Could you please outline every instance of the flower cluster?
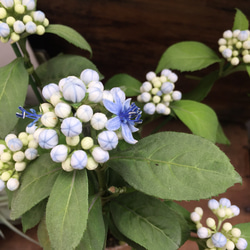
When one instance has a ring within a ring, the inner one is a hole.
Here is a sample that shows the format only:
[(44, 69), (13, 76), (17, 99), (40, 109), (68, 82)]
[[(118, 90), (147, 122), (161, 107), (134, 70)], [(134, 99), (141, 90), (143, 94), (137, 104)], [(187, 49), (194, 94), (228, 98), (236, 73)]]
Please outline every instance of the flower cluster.
[(54, 162), (61, 163), (62, 168), (66, 171), (79, 170), (86, 168), (89, 170), (97, 169), (98, 165), (104, 163), (109, 160), (109, 151), (116, 148), (118, 144), (118, 135), (128, 143), (133, 144), (137, 142), (133, 137), (132, 133), (138, 130), (134, 125), (140, 122), (141, 111), (134, 103), (130, 103), (132, 99), (126, 99), (123, 91), (119, 88), (114, 88), (109, 91), (104, 89), (103, 83), (99, 81), (99, 76), (97, 72), (90, 69), (86, 69), (81, 73), (80, 78), (73, 76), (69, 76), (60, 80), (58, 84), (52, 83), (45, 86), (42, 91), (42, 95), (49, 102), (40, 104), (40, 112), (38, 115), (35, 110), (28, 111), (19, 106), (22, 113), (16, 113), (19, 118), (32, 118), (34, 121), (28, 125), (27, 130), (33, 135), (34, 139), (40, 148), (49, 150), (51, 158)]
[(239, 228), (233, 227), (231, 223), (227, 222), (223, 224), (224, 220), (234, 217), (239, 215), (240, 211), (239, 207), (235, 205), (231, 205), (230, 200), (226, 198), (222, 198), (218, 201), (214, 199), (209, 200), (208, 205), (210, 209), (216, 216), (218, 220), (218, 224), (216, 227), (216, 221), (210, 217), (206, 219), (206, 223), (207, 227), (206, 227), (201, 224), (201, 220), (203, 215), (203, 211), (201, 207), (196, 207), (194, 212), (191, 213), (191, 220), (196, 223), (198, 237), (202, 239), (207, 239), (206, 242), (207, 247), (206, 250), (215, 250), (220, 249), (229, 250), (233, 250), (237, 248), (239, 250), (243, 250), (247, 248), (247, 241), (241, 237), (241, 232)]
[(223, 38), (220, 38), (218, 42), (219, 46), (219, 51), (222, 53), (223, 57), (227, 59), (231, 64), (235, 66), (239, 64), (241, 62), (246, 63), (250, 63), (250, 31), (248, 30), (241, 31), (237, 29), (237, 30), (232, 31), (228, 30), (223, 33)]
[(45, 15), (42, 11), (35, 11), (36, 5), (35, 0), (0, 0), (0, 38), (1, 42), (8, 42), (10, 39), (15, 42), (26, 36), (30, 34), (34, 34), (43, 35), (45, 31), (45, 29), (49, 24), (49, 22)]
[(0, 143), (0, 192), (6, 185), (8, 189), (12, 191), (16, 190), (19, 186), (19, 177), (21, 172), (25, 169), (28, 163), (33, 160), (39, 155), (37, 150), (38, 144), (34, 139), (33, 135), (26, 132), (22, 132), (17, 136), (14, 134), (10, 134), (5, 137), (5, 140)]
[(169, 107), (170, 102), (179, 100), (183, 97), (180, 91), (174, 90), (175, 86), (174, 82), (175, 83), (178, 79), (177, 75), (168, 69), (164, 69), (159, 77), (153, 72), (148, 72), (146, 75), (146, 80), (142, 85), (140, 89), (141, 94), (137, 98), (138, 102), (146, 103), (143, 108), (144, 112), (147, 114), (152, 115), (156, 113), (164, 115), (169, 115), (171, 111)]

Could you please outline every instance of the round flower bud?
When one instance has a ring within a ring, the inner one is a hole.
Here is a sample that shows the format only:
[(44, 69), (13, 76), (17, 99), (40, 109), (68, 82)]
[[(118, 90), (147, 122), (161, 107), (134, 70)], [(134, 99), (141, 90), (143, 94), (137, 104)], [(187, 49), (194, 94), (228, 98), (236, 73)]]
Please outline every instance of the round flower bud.
[(12, 41), (12, 42), (16, 42), (20, 40), (20, 35), (19, 35), (14, 32), (12, 32), (10, 38)]
[(13, 160), (17, 162), (22, 162), (24, 160), (25, 156), (24, 152), (20, 151), (16, 152), (13, 154)]
[(46, 17), (43, 22), (43, 24), (46, 28), (49, 24), (49, 21)]
[(98, 88), (94, 87), (90, 87), (92, 88), (88, 88), (87, 93), (88, 91), (88, 99), (89, 101), (94, 103), (98, 103), (102, 101), (102, 90)]
[(245, 31), (240, 31), (240, 32), (237, 37), (240, 41), (244, 41), (248, 39), (249, 35), (249, 31), (247, 30), (243, 30)]
[(7, 142), (11, 139), (16, 138), (18, 137), (14, 134), (9, 134), (5, 137), (5, 141), (7, 145), (9, 143)]
[(228, 240), (226, 244), (226, 249), (229, 250), (234, 250), (235, 249), (235, 245), (234, 242), (233, 242), (230, 240)]
[(100, 130), (104, 129), (107, 121), (107, 118), (105, 114), (101, 113), (97, 113), (99, 112), (95, 113), (92, 117), (90, 122), (92, 127), (96, 130)]
[(54, 147), (58, 144), (58, 136), (56, 131), (52, 129), (44, 129), (44, 130), (40, 132), (39, 136), (39, 140), (38, 142), (41, 148), (48, 149), (50, 149)]
[(88, 88), (97, 88), (101, 90), (103, 93), (104, 88), (103, 83), (99, 81), (93, 81), (88, 84)]
[(8, 152), (4, 152), (2, 153), (0, 158), (2, 162), (9, 162), (11, 159), (11, 154)]
[(2, 173), (0, 178), (4, 181), (8, 181), (10, 178), (12, 173), (8, 171), (6, 171)]
[(59, 103), (55, 106), (55, 110), (54, 110), (56, 115), (61, 118), (65, 118), (69, 116), (71, 113), (71, 106), (69, 104), (65, 103)]
[(28, 138), (28, 134), (26, 132), (22, 132), (18, 134), (18, 139), (22, 140), (23, 139), (27, 139)]
[(0, 7), (0, 19), (2, 19), (6, 18), (7, 14), (7, 12), (4, 8)]
[(26, 133), (30, 134), (34, 134), (35, 130), (36, 132), (37, 126), (35, 124), (29, 127), (27, 125), (26, 129), (25, 127)]
[(153, 72), (151, 71), (147, 73), (146, 76), (147, 81), (152, 81), (156, 76), (157, 75)]
[(143, 102), (142, 101), (141, 95), (138, 95), (137, 97), (137, 101), (139, 102)]
[(31, 21), (30, 21), (26, 23), (25, 28), (27, 33), (32, 34), (36, 33), (37, 29), (37, 27), (35, 23)]
[(239, 35), (240, 31), (241, 30), (237, 29), (233, 31), (233, 37), (237, 37)]
[(101, 147), (95, 147), (92, 152), (92, 155), (95, 161), (99, 163), (103, 163), (109, 160), (109, 155), (108, 151), (103, 150)]
[(225, 246), (227, 242), (227, 239), (222, 233), (218, 232), (216, 233), (212, 236), (212, 240), (215, 247), (221, 248)]
[(66, 141), (67, 145), (71, 146), (75, 146), (79, 144), (80, 140), (80, 136), (77, 135), (77, 136), (70, 137), (66, 137)]
[(34, 14), (33, 15), (34, 21), (41, 22), (42, 24), (43, 20), (44, 22), (45, 16), (44, 12), (40, 11), (36, 11), (32, 13)]
[(23, 14), (25, 11), (25, 7), (21, 4), (15, 4), (14, 9), (17, 14)]
[(231, 30), (226, 30), (228, 31), (224, 31), (223, 36), (223, 37), (227, 39), (232, 38), (233, 34)]
[(243, 58), (243, 62), (246, 63), (250, 63), (250, 55), (248, 54), (249, 55), (244, 55)]
[(160, 102), (161, 100), (162, 99), (158, 96), (154, 96), (152, 100), (154, 104), (155, 103), (156, 104)]
[(173, 72), (169, 74), (168, 77), (169, 81), (173, 82), (173, 83), (177, 81), (178, 80), (178, 76), (174, 73)]
[(76, 114), (76, 115), (82, 122), (86, 122), (90, 121), (93, 115), (93, 111), (91, 107), (88, 105), (82, 105), (77, 109)]
[(210, 199), (208, 202), (208, 207), (212, 210), (217, 210), (215, 209), (219, 208), (219, 202), (218, 201), (214, 199)]
[(206, 219), (206, 222), (207, 226), (213, 229), (215, 227), (216, 223), (214, 219), (210, 217)]
[(156, 77), (151, 81), (154, 87), (159, 88), (161, 87), (162, 82), (161, 82), (159, 77)]
[(146, 103), (150, 101), (151, 97), (151, 94), (147, 92), (143, 92), (141, 95), (141, 98), (142, 102), (146, 102)]
[(12, 8), (14, 5), (14, 0), (1, 0), (1, 4), (6, 8)]
[(4, 190), (5, 186), (5, 185), (4, 181), (0, 179), (0, 192)]
[(50, 154), (51, 158), (54, 162), (63, 162), (67, 159), (68, 153), (68, 147), (65, 145), (61, 144), (56, 146), (51, 150)]
[(58, 122), (58, 118), (54, 112), (46, 112), (46, 113), (42, 115), (41, 120), (42, 123), (45, 127), (52, 128), (56, 126)]
[(58, 85), (54, 83), (51, 83), (47, 85), (42, 89), (42, 93), (43, 97), (47, 100), (50, 100), (51, 96), (55, 93), (59, 92), (60, 91)]
[(90, 69), (86, 69), (82, 71), (80, 75), (80, 78), (87, 86), (90, 82), (95, 81), (99, 81), (99, 77), (98, 73), (94, 70)]
[(62, 98), (62, 94), (59, 92), (57, 92), (53, 94), (52, 95), (50, 99), (50, 103), (54, 106), (55, 106), (59, 103), (64, 102), (60, 99)]
[(160, 103), (156, 105), (156, 112), (159, 114), (164, 114), (166, 110), (166, 106), (162, 103)]
[(219, 201), (219, 202), (221, 206), (229, 208), (231, 205), (231, 203), (229, 199), (225, 198), (221, 198)]
[(36, 34), (41, 35), (43, 35), (45, 33), (45, 29), (44, 26), (40, 25), (37, 26)]
[(236, 248), (237, 246), (238, 250), (245, 250), (246, 249), (248, 245), (247, 241), (243, 238), (239, 238), (237, 243), (236, 244)]
[(223, 229), (227, 232), (231, 230), (232, 228), (232, 224), (228, 222), (227, 222), (223, 224)]
[(21, 172), (26, 168), (27, 164), (26, 162), (16, 162), (15, 165), (15, 170), (19, 172)]
[(174, 84), (170, 82), (164, 82), (161, 87), (161, 91), (165, 94), (171, 93), (172, 92), (174, 88)]
[(39, 128), (36, 130), (35, 131), (33, 134), (34, 139), (38, 144), (39, 140), (39, 136), (42, 131), (46, 129), (44, 128)]
[(0, 155), (3, 153), (6, 148), (6, 146), (2, 144), (0, 144)]
[(21, 150), (21, 149), (23, 146), (23, 144), (21, 140), (17, 138), (12, 138), (14, 139), (10, 139), (7, 144), (8, 148), (13, 152), (15, 152)]
[[(164, 111), (163, 115), (169, 115), (171, 113), (171, 109), (170, 108), (166, 106), (165, 113)], [(165, 103), (165, 105), (166, 105), (166, 104)]]
[(7, 182), (7, 187), (10, 191), (14, 191), (18, 189), (19, 185), (19, 180), (15, 178), (10, 178)]
[(246, 41), (244, 41), (242, 45), (244, 49), (248, 50), (249, 48), (250, 50), (250, 41), (248, 40)]
[(231, 60), (231, 64), (234, 66), (238, 65), (240, 61), (239, 62), (239, 58), (235, 57), (234, 56)]
[(8, 25), (9, 24), (4, 23), (0, 23), (0, 37), (7, 37), (10, 33), (10, 29)]
[(26, 5), (27, 10), (34, 10), (35, 8), (35, 1), (33, 0), (22, 0), (22, 3), (25, 7)]
[(181, 100), (182, 96), (182, 93), (179, 91), (173, 91), (172, 96), (172, 97), (174, 101), (178, 101)]
[(238, 216), (240, 214), (240, 210), (238, 206), (234, 205), (233, 204), (230, 208), (234, 216)]
[(199, 222), (201, 220), (201, 216), (196, 212), (192, 212), (190, 215), (191, 220), (194, 222)]
[(163, 76), (168, 77), (169, 75), (170, 73), (171, 75), (172, 71), (168, 69), (163, 69), (161, 72), (161, 76)]
[(222, 53), (223, 57), (226, 58), (230, 58), (232, 55), (232, 50), (228, 48), (222, 51)]
[(155, 113), (156, 109), (156, 107), (154, 103), (148, 103), (144, 105), (143, 109), (146, 114), (153, 115)]
[(86, 168), (89, 170), (93, 170), (97, 168), (98, 167), (98, 163), (90, 156), (88, 156)]
[(67, 171), (68, 172), (72, 171), (75, 169), (73, 168), (72, 167), (70, 163), (71, 160), (69, 156), (63, 163), (62, 161), (62, 166), (63, 170)]
[(68, 76), (70, 77), (63, 78), (60, 80), (58, 84), (60, 91), (63, 91), (63, 88), (66, 83), (70, 81), (70, 79), (76, 78), (78, 77), (72, 76)]
[(146, 81), (142, 84), (141, 89), (142, 87), (142, 92), (149, 92), (152, 88), (152, 84), (150, 82)]
[(61, 125), (61, 130), (63, 134), (67, 137), (71, 137), (79, 135), (82, 131), (82, 124), (80, 120), (74, 117), (69, 117), (64, 119)]
[(102, 131), (98, 136), (98, 142), (102, 149), (106, 150), (110, 150), (115, 149), (118, 143), (118, 138), (115, 132), (111, 131)]
[(28, 147), (31, 148), (37, 148), (38, 147), (38, 143), (33, 139), (34, 140), (30, 140), (28, 143)]
[(26, 25), (28, 22), (32, 22), (33, 19), (32, 18), (30, 15), (24, 15), (23, 17), (23, 21)]
[(75, 151), (74, 151), (71, 157), (71, 166), (75, 169), (83, 169), (87, 164), (87, 153), (86, 155), (85, 151), (81, 150), (77, 150)]
[(54, 111), (52, 110), (54, 109), (52, 105), (48, 103), (44, 103), (40, 104), (39, 110), (43, 113)]
[(25, 150), (25, 157), (29, 160), (34, 160), (38, 155), (38, 151), (34, 148), (29, 148)]
[(218, 41), (218, 44), (221, 45), (226, 45), (227, 43), (226, 39), (222, 38), (221, 37)]
[(224, 208), (219, 208), (217, 211), (217, 213), (218, 217), (223, 218), (226, 216), (226, 212)]
[(84, 137), (81, 141), (81, 146), (84, 150), (88, 150), (92, 148), (94, 146), (94, 142), (92, 138), (90, 137)]
[(204, 227), (202, 227), (197, 230), (197, 234), (199, 238), (204, 239), (209, 237), (209, 233), (208, 228)]
[(241, 230), (237, 228), (233, 228), (231, 231), (232, 236), (238, 238), (241, 236)]
[(25, 26), (23, 22), (18, 20), (18, 21), (15, 22), (13, 26), (14, 31), (18, 34), (20, 34), (24, 32), (25, 28)]

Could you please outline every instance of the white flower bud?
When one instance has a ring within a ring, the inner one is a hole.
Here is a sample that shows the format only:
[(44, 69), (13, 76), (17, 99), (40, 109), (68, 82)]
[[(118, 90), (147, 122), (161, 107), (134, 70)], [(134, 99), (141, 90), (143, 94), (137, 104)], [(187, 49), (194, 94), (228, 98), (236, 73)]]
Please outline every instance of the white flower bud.
[(22, 132), (18, 134), (18, 139), (22, 140), (23, 139), (27, 139), (28, 138), (28, 134), (26, 132)]
[(92, 138), (90, 137), (84, 137), (81, 141), (81, 146), (84, 150), (88, 150), (92, 148), (94, 146), (94, 142)]
[(5, 185), (4, 181), (0, 179), (0, 192), (4, 190), (5, 186)]
[(159, 114), (164, 114), (166, 110), (166, 106), (162, 103), (160, 103), (156, 105), (156, 112)]
[(153, 72), (151, 71), (147, 73), (146, 76), (147, 81), (152, 81), (156, 76), (157, 75)]
[(45, 33), (45, 29), (44, 26), (40, 25), (37, 26), (36, 34), (41, 35), (43, 35)]
[(231, 205), (231, 203), (229, 199), (225, 198), (221, 198), (219, 201), (219, 202), (221, 206), (229, 208)]
[(234, 66), (237, 66), (238, 65), (240, 61), (239, 62), (239, 58), (235, 57), (234, 56), (231, 60), (231, 64)]
[(84, 152), (86, 151), (81, 150), (77, 150), (75, 151), (74, 151), (71, 157), (71, 165), (74, 169), (78, 169), (80, 170), (84, 168), (87, 164), (87, 158), (88, 158), (86, 153)]
[(223, 229), (227, 232), (231, 230), (232, 228), (232, 224), (228, 222), (227, 222), (223, 224)]
[(46, 112), (46, 113), (42, 115), (41, 120), (42, 123), (45, 127), (52, 128), (56, 126), (58, 122), (58, 118), (54, 112)]
[(12, 8), (14, 5), (14, 0), (1, 0), (1, 4), (6, 8)]
[(172, 73), (172, 71), (168, 69), (164, 69), (161, 71), (161, 75), (166, 77), (170, 76), (168, 75)]
[(4, 23), (0, 23), (0, 37), (7, 37), (10, 33), (10, 29), (8, 25), (9, 24)]
[(137, 101), (139, 102), (143, 102), (142, 101), (141, 95), (138, 95), (137, 97)]
[(24, 160), (25, 156), (24, 152), (20, 151), (16, 152), (13, 154), (13, 160), (17, 162), (22, 162)]
[(62, 98), (62, 94), (59, 92), (57, 92), (53, 94), (52, 95), (50, 99), (50, 103), (54, 106), (55, 106), (59, 103), (64, 102), (60, 99)]
[[(212, 239), (210, 238), (206, 241), (206, 244), (208, 248), (214, 250), (213, 248), (215, 247), (212, 241)], [(217, 250), (215, 249), (215, 250)]]
[(146, 81), (142, 84), (142, 87), (141, 85), (142, 91), (140, 92), (149, 92), (152, 88), (152, 84), (150, 82)]
[(237, 37), (239, 35), (240, 31), (241, 30), (237, 29), (233, 31), (233, 37)]
[(17, 34), (20, 34), (24, 32), (25, 30), (25, 26), (23, 22), (18, 20), (18, 21), (15, 22), (13, 26), (14, 30)]
[(110, 150), (115, 149), (118, 143), (118, 138), (115, 132), (111, 131), (102, 131), (98, 136), (98, 142), (102, 149), (106, 150)]
[(155, 78), (151, 80), (153, 81), (151, 81), (154, 87), (159, 88), (161, 87), (162, 82), (161, 82), (159, 77), (155, 77)]
[(53, 96), (52, 95), (60, 91), (58, 85), (54, 83), (51, 83), (47, 85), (42, 89), (42, 93), (43, 97), (47, 100), (51, 100), (49, 99)]
[(2, 144), (0, 144), (0, 155), (3, 153), (6, 148), (6, 146)]
[(37, 11), (33, 12), (33, 15), (34, 21), (41, 22), (41, 23), (45, 20), (45, 16), (44, 12), (40, 11)]
[(24, 14), (25, 10), (25, 7), (21, 4), (15, 4), (14, 9), (17, 14)]
[(181, 100), (182, 96), (182, 93), (179, 91), (173, 91), (172, 95), (172, 99), (175, 101), (177, 101)]
[(5, 163), (10, 161), (12, 157), (10, 153), (8, 152), (4, 152), (2, 153), (0, 158), (2, 162), (6, 162)]
[(62, 161), (62, 166), (63, 170), (67, 171), (68, 172), (72, 171), (75, 169), (73, 168), (72, 167), (70, 163), (71, 160), (70, 157), (68, 158), (63, 162)]
[(35, 23), (31, 21), (30, 21), (26, 23), (25, 28), (27, 33), (32, 34), (36, 33), (37, 29), (37, 27)]
[(25, 130), (26, 130), (26, 133), (30, 134), (34, 134), (35, 130), (36, 132), (37, 126), (35, 124), (30, 127), (27, 126)]
[(33, 134), (34, 139), (38, 144), (39, 140), (39, 136), (42, 131), (46, 129), (44, 128), (39, 128), (36, 130), (35, 131)]
[(248, 40), (246, 41), (244, 41), (242, 47), (243, 45), (243, 48), (247, 50), (250, 49), (250, 41)]
[(197, 230), (197, 234), (199, 238), (204, 239), (209, 237), (209, 233), (208, 228), (204, 227), (202, 227)]
[(20, 35), (19, 35), (14, 32), (12, 32), (10, 38), (12, 41), (12, 42), (16, 42), (20, 40)]
[(214, 199), (210, 199), (208, 202), (208, 207), (212, 210), (217, 210), (215, 209), (219, 208), (219, 202), (218, 201)]
[(90, 102), (97, 103), (101, 102), (103, 97), (102, 94), (102, 90), (98, 88), (94, 87), (90, 87), (92, 88), (88, 88), (87, 93), (88, 91), (88, 99)]
[(95, 161), (99, 163), (103, 163), (109, 160), (109, 155), (108, 151), (103, 150), (101, 147), (95, 147), (92, 152), (92, 155)]
[(155, 113), (156, 109), (156, 107), (154, 103), (148, 103), (144, 105), (143, 109), (146, 114), (153, 115)]
[(38, 148), (38, 143), (34, 140), (30, 140), (28, 143), (28, 147), (31, 148)]
[(174, 83), (178, 80), (178, 76), (174, 73), (173, 72), (169, 74), (168, 77), (169, 81), (173, 83)]
[(213, 229), (215, 227), (216, 223), (214, 219), (210, 217), (206, 219), (206, 222), (207, 226)]
[(241, 235), (241, 230), (237, 228), (233, 228), (231, 231), (232, 236), (236, 238), (239, 238)]
[(233, 34), (231, 30), (226, 30), (225, 32), (224, 30), (223, 37), (223, 38), (227, 39), (232, 38)]
[(93, 115), (93, 111), (91, 107), (88, 105), (82, 105), (77, 109), (76, 114), (76, 115), (82, 122), (86, 122), (90, 121)]
[(34, 148), (29, 148), (25, 150), (25, 157), (29, 160), (34, 160), (38, 155), (38, 151)]
[(66, 141), (67, 145), (71, 146), (75, 146), (79, 144), (80, 140), (80, 139), (79, 135), (71, 137), (66, 137)]
[(33, 0), (22, 0), (22, 4), (26, 6), (27, 10), (34, 10), (35, 8), (35, 1)]
[(50, 149), (54, 147), (58, 144), (58, 136), (56, 131), (52, 129), (44, 129), (44, 130), (40, 132), (39, 136), (39, 140), (38, 142), (41, 148), (48, 149)]
[(11, 139), (16, 138), (18, 137), (14, 134), (8, 134), (5, 138), (5, 143), (8, 144), (8, 141)]
[(248, 39), (249, 35), (249, 31), (247, 30), (243, 30), (245, 31), (240, 31), (240, 32), (237, 37), (240, 41), (246, 41)]
[(151, 91), (152, 96), (153, 95), (156, 95), (159, 90), (159, 88), (153, 88)]
[(234, 205), (233, 204), (230, 208), (234, 216), (238, 216), (240, 214), (240, 210), (238, 206)]
[(220, 248), (224, 247), (226, 245), (227, 241), (227, 239), (222, 233), (218, 232), (216, 233), (212, 236), (212, 240), (215, 247)]
[[(171, 109), (170, 108), (166, 106), (165, 113), (164, 111), (163, 115), (169, 115), (171, 113)], [(165, 103), (165, 105), (166, 105), (166, 104)]]
[(79, 135), (82, 131), (82, 124), (80, 120), (74, 117), (69, 117), (64, 119), (61, 125), (61, 130), (63, 134), (67, 137), (71, 137)]
[(53, 109), (54, 109), (52, 105), (48, 103), (41, 103), (39, 108), (40, 112), (44, 113), (53, 111)]
[(171, 93), (173, 90), (175, 86), (173, 83), (169, 82), (164, 82), (161, 87), (161, 91), (165, 94)]
[(15, 165), (15, 170), (19, 172), (22, 172), (24, 169), (25, 171), (25, 169), (27, 165), (27, 163), (25, 162), (16, 162)]
[(226, 39), (222, 38), (221, 37), (218, 41), (218, 44), (221, 45), (226, 45), (227, 43)]
[(226, 49), (222, 51), (222, 54), (224, 58), (230, 58), (232, 55), (232, 50), (228, 48), (226, 48)]
[(151, 98), (151, 94), (147, 92), (143, 92), (141, 95), (141, 98), (142, 102), (146, 102), (145, 103), (149, 102)]
[(99, 112), (95, 113), (92, 117), (90, 122), (92, 127), (96, 130), (100, 130), (104, 129), (107, 122), (107, 118), (105, 114), (101, 113), (97, 113)]
[(218, 217), (223, 218), (226, 216), (226, 212), (224, 208), (219, 208), (216, 213), (217, 213)]
[(90, 69), (86, 69), (82, 71), (80, 75), (80, 78), (87, 86), (90, 82), (95, 81), (99, 81), (99, 74), (94, 70)]
[(161, 99), (159, 96), (154, 96), (152, 99), (153, 103), (157, 104), (158, 103), (162, 100)]
[(250, 55), (248, 54), (249, 55), (244, 55), (243, 58), (243, 62), (246, 63), (250, 63)]
[(2, 173), (0, 178), (4, 181), (8, 181), (10, 179), (11, 175), (12, 174), (8, 171), (6, 171)]
[(239, 238), (237, 243), (236, 244), (236, 248), (237, 246), (238, 250), (245, 250), (246, 249), (248, 245), (247, 241), (243, 238)]
[(63, 118), (69, 117), (71, 113), (71, 106), (69, 104), (65, 103), (58, 103), (55, 107), (55, 113), (58, 117)]
[(49, 21), (46, 17), (43, 22), (43, 24), (46, 28), (49, 24)]
[(164, 102), (168, 102), (172, 101), (172, 98), (170, 94), (165, 94), (162, 99), (163, 99)]
[(19, 180), (15, 178), (10, 178), (7, 182), (7, 187), (10, 191), (14, 191), (18, 189), (19, 185)]
[(97, 168), (98, 167), (98, 163), (90, 156), (88, 156), (86, 168), (89, 170), (93, 170)]
[(104, 87), (102, 82), (98, 81), (93, 81), (88, 84), (88, 88), (97, 88), (101, 90), (103, 92), (104, 91)]
[(50, 154), (51, 158), (54, 162), (63, 162), (67, 159), (68, 153), (68, 147), (65, 145), (61, 144), (56, 146), (51, 150)]
[(201, 220), (201, 216), (196, 212), (192, 212), (190, 215), (191, 220), (194, 222), (199, 222)]
[(161, 77), (160, 75), (160, 79), (161, 83), (163, 83), (167, 81), (167, 77), (162, 75)]
[(24, 15), (23, 17), (23, 21), (26, 25), (28, 22), (32, 22), (33, 18), (29, 15)]
[(226, 249), (229, 250), (234, 250), (235, 249), (235, 245), (234, 242), (233, 242), (230, 240), (228, 240), (226, 244)]

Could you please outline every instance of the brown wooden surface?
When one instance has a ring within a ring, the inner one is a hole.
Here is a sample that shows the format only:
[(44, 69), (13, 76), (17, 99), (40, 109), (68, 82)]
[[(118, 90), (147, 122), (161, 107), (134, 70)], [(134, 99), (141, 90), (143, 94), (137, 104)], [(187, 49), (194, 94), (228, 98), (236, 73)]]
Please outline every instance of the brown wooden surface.
[[(241, 9), (250, 19), (250, 6), (248, 1), (244, 0), (177, 0), (173, 1), (167, 0), (75, 0), (68, 1), (60, 0), (55, 1), (47, 0), (40, 0), (37, 7), (45, 12), (51, 23), (58, 23), (70, 26), (82, 34), (93, 48), (93, 55), (91, 59), (105, 76), (107, 80), (113, 75), (119, 73), (127, 73), (137, 78), (141, 81), (145, 81), (145, 74), (149, 71), (155, 69), (162, 54), (169, 46), (177, 42), (192, 40), (202, 42), (216, 51), (218, 50), (217, 42), (225, 30), (232, 28), (236, 8)], [(250, 92), (250, 81), (246, 73), (241, 73), (217, 82), (210, 95), (204, 101), (212, 106), (223, 120), (232, 121), (249, 120), (250, 106), (249, 98), (246, 94)], [(66, 53), (80, 54), (86, 56), (90, 55), (53, 35), (49, 34), (41, 37), (33, 37), (33, 46), (44, 49), (52, 56), (62, 51)], [(176, 87), (184, 92), (192, 89), (196, 82), (180, 77)]]

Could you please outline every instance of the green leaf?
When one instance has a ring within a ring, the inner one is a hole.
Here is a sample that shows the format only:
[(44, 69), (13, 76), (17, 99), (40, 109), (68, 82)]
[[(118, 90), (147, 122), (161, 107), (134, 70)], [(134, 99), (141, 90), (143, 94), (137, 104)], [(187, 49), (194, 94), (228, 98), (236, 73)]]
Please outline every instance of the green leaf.
[(248, 243), (248, 245), (246, 249), (244, 250), (250, 250), (250, 224), (249, 222), (247, 223), (242, 223), (232, 226), (235, 228), (239, 228), (241, 231), (241, 238), (244, 238)]
[(244, 30), (248, 30), (249, 28), (249, 22), (247, 18), (241, 10), (237, 9), (236, 8), (236, 12), (233, 26), (232, 30), (237, 30), (235, 29)]
[(21, 184), (18, 190), (14, 194), (12, 198), (11, 207), (11, 213), (10, 215), (11, 219), (16, 219), (47, 197), (48, 197), (50, 193), (56, 179), (58, 175), (62, 170), (61, 165), (52, 161), (49, 154), (43, 154), (38, 158), (34, 161), (30, 163), (23, 173), (20, 180)]
[(221, 125), (219, 124), (217, 131), (216, 140), (217, 143), (226, 144), (226, 145), (230, 145), (230, 141), (229, 140), (226, 136), (223, 130)]
[(0, 116), (1, 124), (0, 137), (3, 138), (14, 128), (18, 120), (15, 115), (18, 110), (18, 106), (22, 106), (24, 103), (26, 97), (28, 85), (28, 74), (24, 66), (24, 62), (21, 58), (17, 58), (9, 64), (5, 66), (0, 68)]
[(174, 102), (171, 106), (172, 109), (180, 120), (195, 134), (203, 137), (215, 143), (216, 142), (217, 132), (219, 124), (217, 116), (215, 112), (208, 106), (204, 104), (197, 102), (189, 100), (179, 100), (181, 101)]
[(141, 82), (127, 74), (117, 74), (110, 78), (105, 84), (105, 89), (107, 89), (109, 90), (114, 87), (119, 87), (125, 92), (126, 96), (137, 96), (140, 92)]
[(250, 65), (246, 65), (246, 70), (250, 78)]
[(228, 158), (218, 147), (211, 142), (196, 135), (174, 132), (161, 132), (144, 138), (127, 150), (111, 155), (110, 159), (106, 164), (116, 171), (134, 188), (149, 195), (155, 196), (163, 199), (182, 200), (196, 200), (213, 196), (224, 192), (235, 183), (241, 182), (241, 176), (235, 171)]
[(75, 46), (88, 51), (92, 54), (92, 51), (90, 46), (86, 40), (82, 36), (82, 35), (75, 30), (70, 27), (64, 25), (58, 24), (51, 24), (46, 28), (45, 32), (54, 34), (64, 39)]
[(58, 177), (54, 185), (49, 198), (46, 211), (46, 220), (47, 228), (51, 242), (53, 248), (60, 250), (68, 250), (73, 249), (79, 244), (87, 225), (88, 211), (88, 181), (87, 174), (86, 170), (78, 171), (74, 170), (71, 173), (63, 171)]
[(45, 250), (52, 250), (52, 248), (48, 233), (46, 225), (46, 222), (45, 215), (39, 224), (37, 232), (37, 234), (39, 242), (43, 248)]
[(158, 64), (156, 71), (157, 73), (166, 68), (183, 71), (194, 71), (202, 69), (208, 67), (208, 66), (221, 61), (221, 60), (214, 51), (204, 44), (199, 42), (191, 41), (186, 41), (184, 42), (180, 42), (173, 45), (168, 48), (163, 54)]
[(43, 86), (48, 84), (51, 83), (57, 83), (63, 78), (72, 75), (76, 76), (80, 76), (80, 75), (83, 70), (88, 68), (97, 71), (99, 74), (101, 80), (103, 77), (96, 67), (91, 61), (84, 57), (76, 55), (67, 55), (61, 54), (47, 61), (39, 66), (36, 70), (36, 72), (38, 76), (41, 80)]
[(28, 211), (22, 215), (21, 220), (22, 220), (22, 224), (23, 232), (25, 232), (29, 229), (32, 228), (38, 224), (44, 215), (47, 202), (47, 199), (46, 199), (42, 201)]
[[(180, 222), (180, 218), (176, 213), (160, 200), (138, 192), (133, 192), (133, 193), (122, 195), (110, 202), (110, 207), (113, 220), (117, 228), (127, 237), (149, 250), (160, 250), (165, 249), (172, 250), (179, 249), (182, 243), (182, 228)], [(187, 232), (188, 232), (188, 228), (186, 226)], [(185, 223), (184, 219), (182, 223)]]

